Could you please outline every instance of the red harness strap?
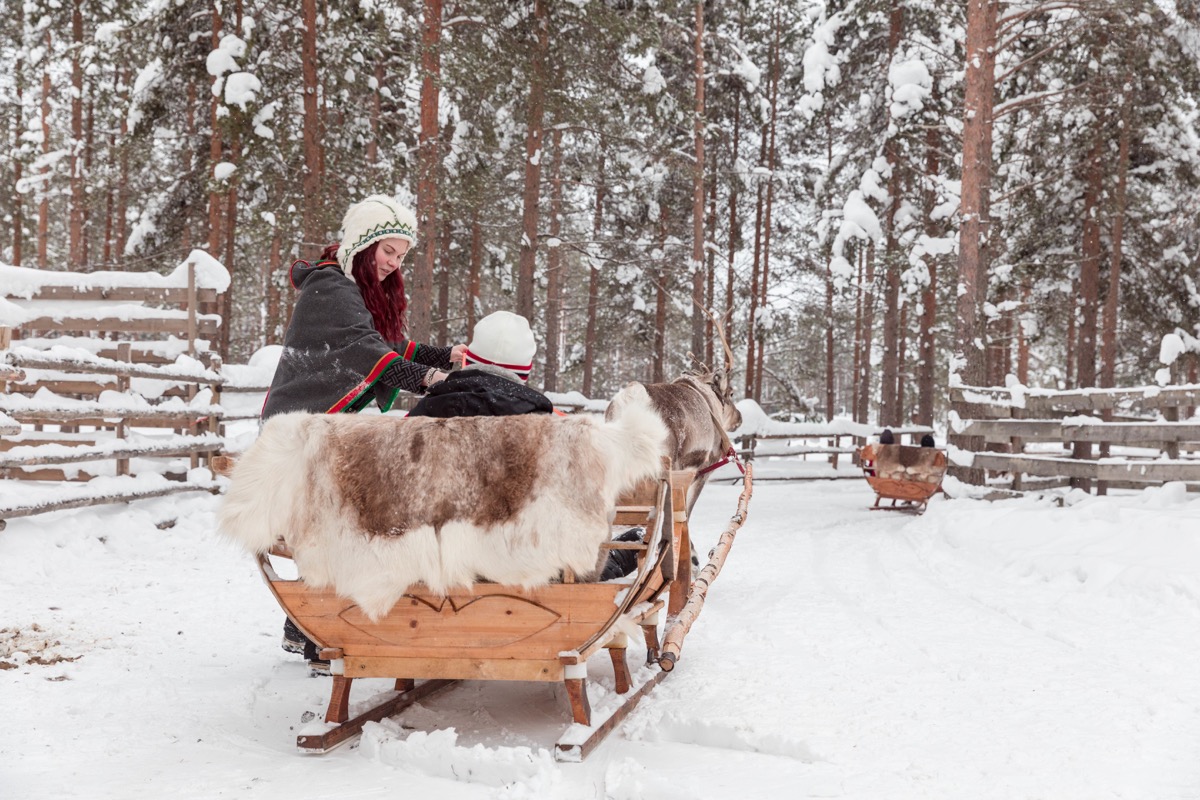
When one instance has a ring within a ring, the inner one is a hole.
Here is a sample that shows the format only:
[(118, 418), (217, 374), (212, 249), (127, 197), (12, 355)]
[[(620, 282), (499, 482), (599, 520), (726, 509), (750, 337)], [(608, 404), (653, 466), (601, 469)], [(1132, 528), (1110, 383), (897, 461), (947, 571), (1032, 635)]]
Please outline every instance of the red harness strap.
[(731, 444), (723, 458), (711, 465), (698, 470), (697, 469), (696, 476), (702, 475), (712, 471), (732, 461), (736, 465), (743, 475), (745, 474), (745, 468), (737, 454), (735, 447)]

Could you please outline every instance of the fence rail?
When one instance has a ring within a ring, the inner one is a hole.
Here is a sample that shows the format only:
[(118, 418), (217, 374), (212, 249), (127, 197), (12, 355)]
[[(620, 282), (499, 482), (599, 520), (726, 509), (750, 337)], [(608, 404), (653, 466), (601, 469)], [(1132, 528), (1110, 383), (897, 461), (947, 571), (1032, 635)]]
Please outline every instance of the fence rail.
[(215, 314), (223, 289), (200, 284), (219, 274), (205, 254), (195, 254), (169, 277), (150, 273), (67, 273), (0, 267), (0, 299), (5, 300), (0, 318), (0, 479), (0, 530), (6, 518), (195, 490), (214, 491), (215, 483), (193, 475), (192, 469), (223, 449), (220, 362), (206, 340), (219, 332), (222, 318)]
[[(1059, 483), (1104, 493), (1109, 487), (1142, 486), (1182, 480), (1200, 491), (1200, 458), (1190, 455), (1200, 449), (1200, 423), (1191, 418), (1200, 399), (1200, 386), (1180, 386), (1082, 390), (1058, 392), (965, 387), (952, 388), (951, 400), (968, 409), (973, 418), (957, 420), (952, 426), (951, 460), (963, 478), (982, 471), (987, 485), (1010, 483), (1012, 488), (1022, 490), (1025, 477), (1057, 479)], [(1050, 442), (1062, 445), (1055, 453), (1045, 450)], [(1108, 419), (1079, 415), (1083, 412), (1098, 412)]]

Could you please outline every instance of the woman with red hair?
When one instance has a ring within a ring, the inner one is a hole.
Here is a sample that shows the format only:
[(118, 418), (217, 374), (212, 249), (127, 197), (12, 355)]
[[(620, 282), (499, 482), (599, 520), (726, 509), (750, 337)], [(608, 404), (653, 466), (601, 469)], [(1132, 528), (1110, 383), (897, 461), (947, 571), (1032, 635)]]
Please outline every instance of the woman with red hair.
[[(386, 195), (373, 195), (349, 208), (343, 220), (341, 243), (329, 246), (315, 263), (296, 261), (290, 271), (291, 283), (299, 293), (284, 340), (284, 348), (262, 411), (263, 418), (286, 412), (337, 413), (360, 411), (374, 400), (383, 412), (389, 410), (402, 390), (419, 394), (445, 378), (453, 360), (461, 361), (466, 345), (438, 347), (413, 343), (406, 338), (405, 315), (407, 304), (400, 266), (415, 240), (415, 214)], [(317, 647), (289, 618), (284, 625), (283, 648), (302, 655), (309, 661), (311, 674), (328, 674), (329, 662), (319, 658)]]
[(374, 400), (383, 412), (389, 410), (401, 391), (418, 393), (445, 378), (453, 360), (460, 360), (465, 346), (437, 347), (410, 342), (406, 337), (406, 299), (400, 265), (415, 240), (415, 215), (388, 195), (374, 195), (350, 207), (343, 220), (341, 243), (329, 246), (315, 263), (298, 261), (291, 267), (290, 280), (299, 293), (284, 340), (284, 349), (263, 409), (263, 418), (285, 412), (335, 413), (360, 411)]

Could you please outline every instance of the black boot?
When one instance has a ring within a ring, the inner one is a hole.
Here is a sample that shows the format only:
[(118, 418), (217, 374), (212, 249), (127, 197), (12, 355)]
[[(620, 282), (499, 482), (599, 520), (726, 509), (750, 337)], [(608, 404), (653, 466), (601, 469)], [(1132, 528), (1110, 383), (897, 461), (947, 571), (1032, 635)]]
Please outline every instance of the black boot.
[[(600, 577), (601, 582), (628, 575), (637, 568), (637, 552), (633, 550), (611, 550), (609, 554)], [(641, 542), (645, 533), (643, 528), (633, 528), (618, 536), (614, 541), (631, 542)]]
[(303, 654), (305, 649), (305, 645), (308, 640), (290, 618), (285, 618), (285, 622), (283, 628), (283, 635), (281, 645), (286, 652), (298, 654)]
[(303, 654), (309, 665), (309, 673), (310, 677), (330, 676), (330, 664), (329, 660), (319, 658), (319, 650), (316, 644), (310, 640), (306, 640), (303, 650)]

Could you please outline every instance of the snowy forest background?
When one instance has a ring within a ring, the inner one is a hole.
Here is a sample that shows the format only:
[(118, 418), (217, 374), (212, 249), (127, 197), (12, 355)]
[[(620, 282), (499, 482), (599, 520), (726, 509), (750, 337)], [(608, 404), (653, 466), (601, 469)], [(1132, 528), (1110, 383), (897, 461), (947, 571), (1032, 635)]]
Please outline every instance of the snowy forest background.
[(285, 269), (333, 240), (346, 206), (372, 192), (394, 193), (418, 208), (421, 240), (405, 266), (412, 338), (437, 343), (464, 341), (477, 317), (501, 307), (529, 315), (543, 343), (535, 373), (546, 389), (607, 397), (628, 380), (674, 378), (694, 354), (709, 364), (722, 359), (710, 319), (694, 312), (697, 302), (724, 317), (738, 367), (738, 386), (765, 406), (882, 422), (931, 422), (945, 407), (950, 365), (974, 382), (1057, 387), (1142, 384), (1153, 381), (1161, 337), (1178, 329), (1190, 339), (1200, 321), (1196, 265), (1200, 257), (1200, 6), (1193, 0), (999, 2), (931, 0), (389, 0), (15, 0), (0, 17), (0, 148), (0, 262), (56, 270), (168, 270), (197, 246), (221, 260), (234, 275), (220, 351), (238, 363), (280, 338), (292, 299)]

